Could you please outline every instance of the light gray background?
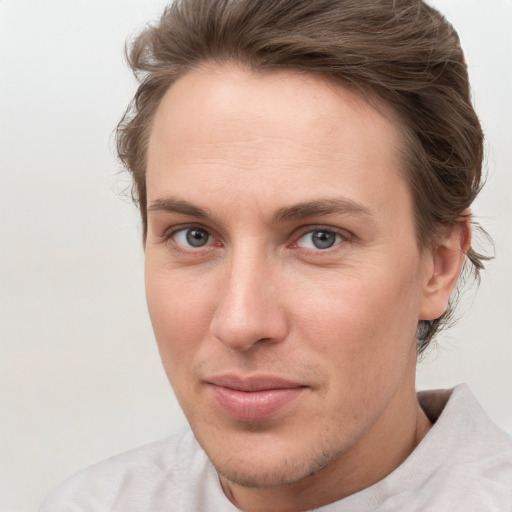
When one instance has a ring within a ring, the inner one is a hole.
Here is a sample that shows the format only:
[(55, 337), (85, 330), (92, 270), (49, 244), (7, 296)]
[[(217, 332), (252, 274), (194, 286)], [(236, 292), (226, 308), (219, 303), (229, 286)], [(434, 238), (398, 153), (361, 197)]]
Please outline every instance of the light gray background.
[[(165, 0), (1, 0), (0, 5), (0, 399), (0, 512), (30, 512), (48, 491), (68, 475), (104, 457), (167, 436), (185, 423), (162, 372), (146, 311), (142, 273), (143, 259), (137, 213), (128, 200), (118, 197), (128, 184), (113, 156), (111, 133), (133, 92), (134, 83), (121, 56), (125, 37), (161, 11)], [(512, 172), (512, 2), (508, 0), (436, 0), (436, 4), (458, 28), (469, 61), (475, 103), (487, 134), (489, 182), (473, 210), (495, 238), (498, 257), (488, 270), (478, 293), (466, 304), (466, 316), (456, 329), (445, 335), (419, 368), (418, 387), (448, 387), (465, 380), (494, 420), (512, 432), (512, 348), (509, 324), (512, 316)]]

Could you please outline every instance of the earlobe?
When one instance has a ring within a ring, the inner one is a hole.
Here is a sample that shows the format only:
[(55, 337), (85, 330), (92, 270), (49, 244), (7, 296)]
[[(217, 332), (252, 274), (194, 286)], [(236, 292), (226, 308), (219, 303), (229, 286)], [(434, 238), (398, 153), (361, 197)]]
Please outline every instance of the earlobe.
[(449, 298), (455, 287), (463, 266), (471, 241), (471, 215), (468, 209), (461, 216), (461, 220), (447, 229), (434, 248), (429, 252), (427, 257), (431, 259), (425, 281), (419, 320), (433, 320), (440, 317), (446, 310)]

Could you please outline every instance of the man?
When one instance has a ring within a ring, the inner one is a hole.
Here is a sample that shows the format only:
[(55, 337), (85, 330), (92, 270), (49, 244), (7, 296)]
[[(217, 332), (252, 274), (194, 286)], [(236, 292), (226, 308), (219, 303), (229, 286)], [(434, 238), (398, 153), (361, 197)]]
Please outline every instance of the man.
[(133, 44), (129, 61), (142, 83), (118, 130), (118, 153), (134, 179), (134, 191), (142, 213), (148, 307), (164, 367), (192, 429), (187, 433), (102, 462), (71, 479), (42, 506), (41, 511), (270, 511), (509, 510), (512, 506), (512, 440), (489, 421), (464, 385), (448, 392), (415, 393), (416, 359), (451, 315), (453, 292), (464, 267), (477, 275), (485, 258), (471, 247), (470, 206), (481, 186), (482, 132), (470, 102), (466, 66), (455, 32), (437, 12), (419, 0), (183, 0), (170, 5), (157, 25), (142, 32)]

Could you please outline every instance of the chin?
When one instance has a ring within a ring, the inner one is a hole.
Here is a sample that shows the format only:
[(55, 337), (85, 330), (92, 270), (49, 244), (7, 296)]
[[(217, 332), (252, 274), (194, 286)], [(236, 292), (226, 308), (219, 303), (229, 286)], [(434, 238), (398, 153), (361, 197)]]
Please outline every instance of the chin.
[(304, 451), (292, 453), (294, 450), (275, 447), (266, 447), (263, 443), (259, 444), (255, 442), (252, 450), (242, 451), (232, 451), (237, 454), (226, 458), (226, 451), (219, 453), (213, 453), (206, 448), (206, 452), (217, 472), (228, 481), (247, 488), (270, 488), (291, 485), (301, 481), (319, 472), (338, 458), (340, 452), (317, 449), (316, 453)]

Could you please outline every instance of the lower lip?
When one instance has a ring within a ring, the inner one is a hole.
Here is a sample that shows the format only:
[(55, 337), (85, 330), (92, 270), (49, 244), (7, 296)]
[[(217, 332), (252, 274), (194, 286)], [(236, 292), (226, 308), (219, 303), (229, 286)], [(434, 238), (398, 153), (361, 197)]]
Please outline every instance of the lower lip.
[(271, 418), (285, 409), (288, 404), (293, 401), (301, 395), (305, 388), (301, 387), (265, 390), (249, 392), (241, 391), (221, 386), (210, 384), (209, 388), (215, 402), (220, 409), (228, 416), (234, 419), (242, 421), (260, 421)]

